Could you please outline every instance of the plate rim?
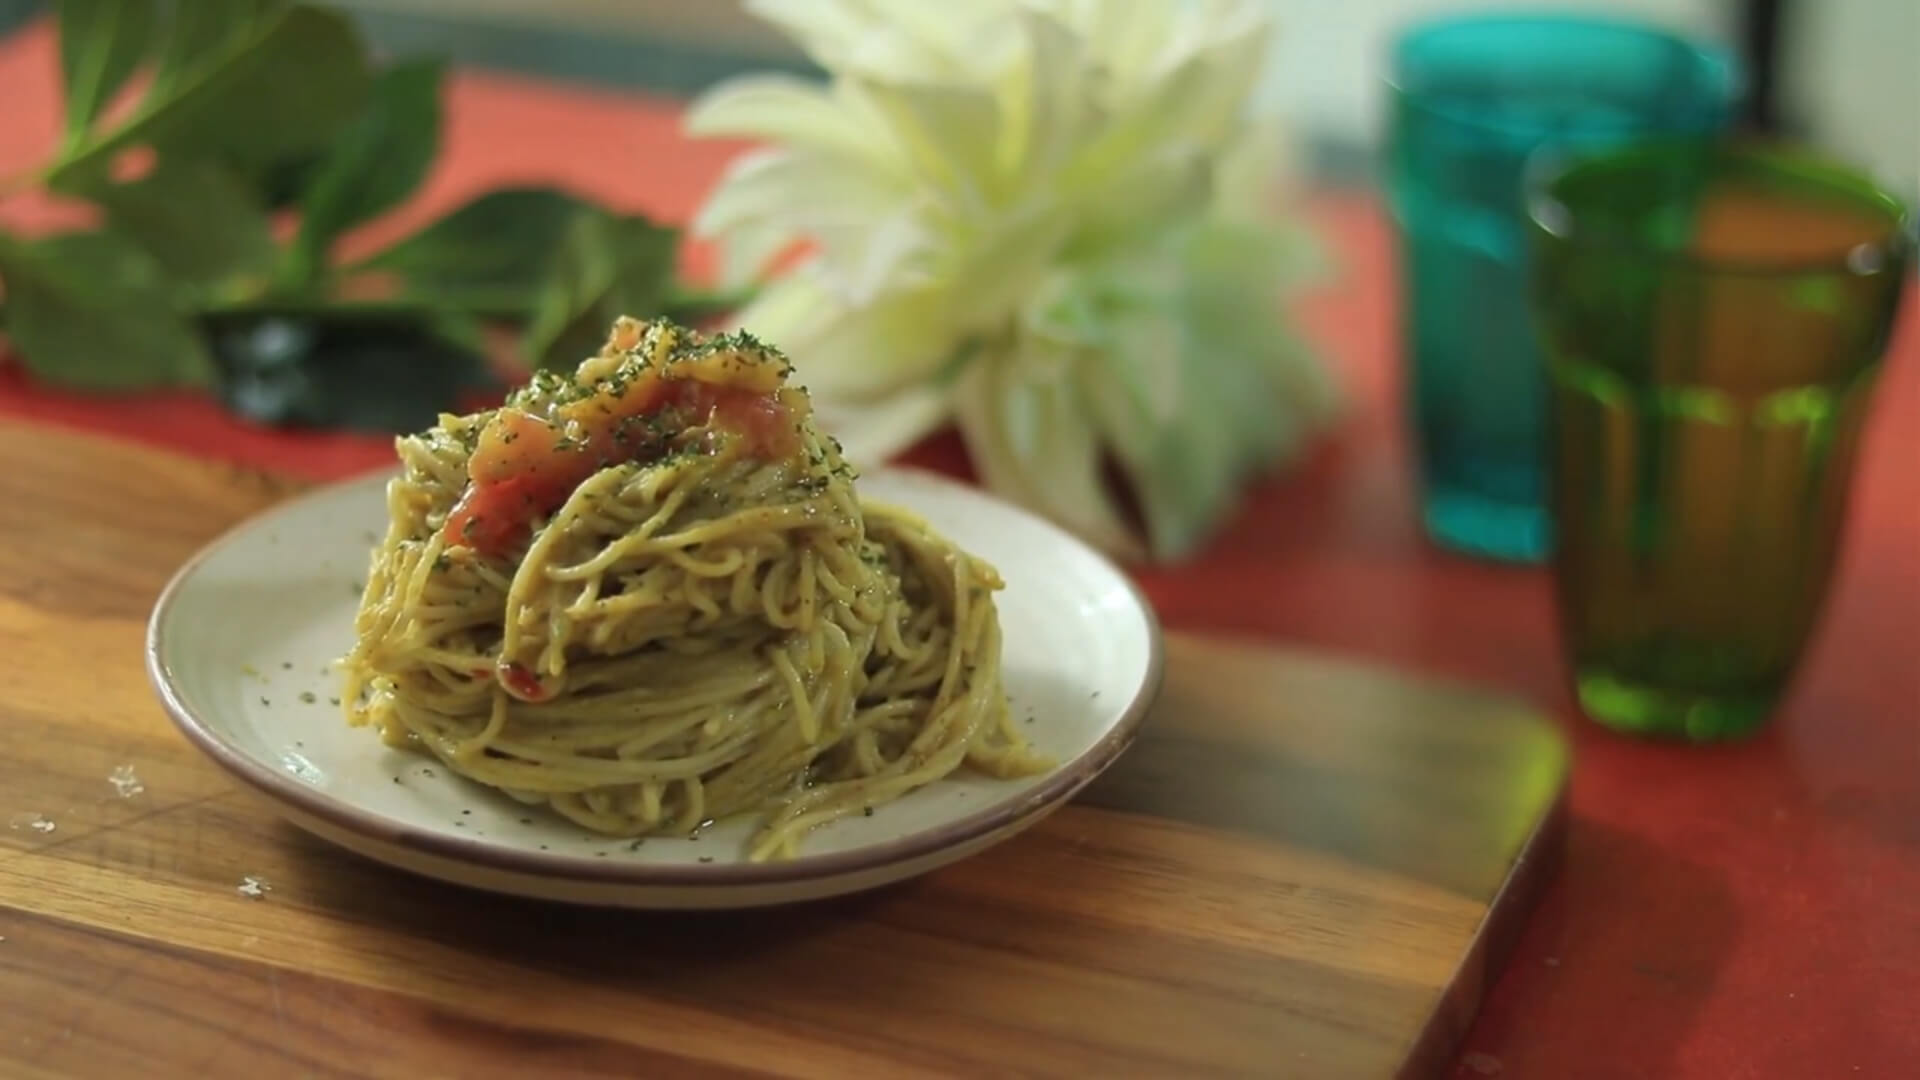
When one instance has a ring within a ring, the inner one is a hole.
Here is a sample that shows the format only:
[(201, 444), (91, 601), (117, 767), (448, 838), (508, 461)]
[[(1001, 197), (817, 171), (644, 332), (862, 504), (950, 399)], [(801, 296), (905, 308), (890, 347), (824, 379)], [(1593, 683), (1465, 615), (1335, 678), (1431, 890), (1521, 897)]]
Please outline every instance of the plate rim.
[(965, 497), (989, 500), (1029, 520), (1106, 568), (1121, 583), (1145, 622), (1148, 656), (1140, 686), (1115, 723), (1087, 749), (1061, 765), (1026, 792), (933, 827), (851, 849), (763, 862), (716, 862), (709, 864), (637, 863), (556, 852), (533, 851), (420, 829), (313, 788), (245, 753), (215, 731), (186, 705), (165, 659), (167, 619), (182, 590), (204, 564), (245, 537), (308, 504), (351, 488), (385, 482), (395, 471), (385, 467), (320, 485), (247, 516), (208, 541), (176, 570), (158, 596), (146, 624), (145, 663), (149, 680), (176, 730), (227, 773), (268, 798), (288, 804), (375, 843), (521, 875), (599, 885), (640, 888), (774, 885), (869, 873), (956, 847), (1032, 816), (1039, 809), (1068, 800), (1115, 761), (1135, 741), (1164, 681), (1165, 647), (1160, 619), (1141, 587), (1115, 560), (1041, 515), (958, 479), (916, 466), (887, 466), (870, 471), (957, 491)]

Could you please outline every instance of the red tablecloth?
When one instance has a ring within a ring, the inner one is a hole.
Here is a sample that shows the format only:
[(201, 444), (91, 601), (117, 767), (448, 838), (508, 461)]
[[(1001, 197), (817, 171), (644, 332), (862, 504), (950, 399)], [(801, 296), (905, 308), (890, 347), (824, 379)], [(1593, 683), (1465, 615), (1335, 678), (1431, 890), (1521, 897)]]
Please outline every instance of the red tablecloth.
[[(1374, 202), (1361, 196), (1322, 196), (1309, 207), (1339, 265), (1303, 313), (1350, 388), (1353, 409), (1342, 429), (1303, 466), (1260, 487), (1227, 531), (1190, 566), (1138, 572), (1168, 626), (1250, 632), (1498, 686), (1560, 714), (1577, 750), (1570, 849), (1565, 869), (1471, 1033), (1460, 1076), (1780, 1078), (1913, 1075), (1920, 1055), (1920, 580), (1920, 301), (1909, 303), (1866, 445), (1842, 570), (1823, 631), (1790, 705), (1765, 735), (1738, 747), (1702, 750), (1624, 741), (1576, 720), (1563, 686), (1543, 573), (1471, 562), (1434, 551), (1421, 541), (1399, 427), (1391, 237)], [(453, 80), (443, 156), (409, 222), (500, 182), (557, 180), (626, 207), (683, 221), (736, 148), (682, 141), (672, 104), (470, 73)], [(188, 394), (105, 400), (47, 392), (0, 368), (0, 411), (327, 479), (391, 460), (382, 439), (261, 431)], [(40, 161), (57, 136), (57, 70), (50, 36), (36, 28), (0, 46), (0, 176)], [(7, 227), (45, 228), (62, 209), (20, 197), (0, 207)], [(959, 468), (957, 448), (942, 442), (918, 451), (921, 461)]]

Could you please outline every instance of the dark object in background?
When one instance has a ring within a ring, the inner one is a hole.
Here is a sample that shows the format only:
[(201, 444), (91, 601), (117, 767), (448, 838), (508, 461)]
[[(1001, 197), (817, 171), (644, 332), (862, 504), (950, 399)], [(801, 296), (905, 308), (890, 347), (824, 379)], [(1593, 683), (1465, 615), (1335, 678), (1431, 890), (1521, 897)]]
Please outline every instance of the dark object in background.
[(498, 388), (479, 353), (439, 333), (415, 312), (345, 315), (335, 310), (321, 320), (300, 312), (252, 311), (204, 316), (201, 323), (215, 361), (215, 392), (229, 409), (256, 422), (278, 427), (342, 428), (379, 433), (406, 432), (431, 426), (441, 408), (452, 408), (467, 393)]
[(1741, 126), (1754, 133), (1772, 135), (1783, 134), (1779, 100), (1781, 53), (1781, 31), (1784, 20), (1790, 16), (1788, 0), (1742, 0), (1737, 18), (1740, 53), (1749, 80), (1741, 116)]

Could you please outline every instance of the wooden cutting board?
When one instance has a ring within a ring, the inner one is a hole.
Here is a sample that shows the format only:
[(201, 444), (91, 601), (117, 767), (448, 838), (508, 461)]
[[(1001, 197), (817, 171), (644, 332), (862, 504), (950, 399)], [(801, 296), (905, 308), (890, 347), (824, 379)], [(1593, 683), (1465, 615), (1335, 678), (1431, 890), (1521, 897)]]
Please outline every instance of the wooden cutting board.
[[(286, 826), (178, 738), (151, 695), (142, 668), (144, 619), (164, 580), (203, 541), (292, 489), (274, 479), (42, 427), (0, 426), (0, 822), (0, 1076), (876, 1076), (936, 1075), (1378, 1077), (1442, 1072), (1560, 851), (1567, 755), (1552, 727), (1513, 703), (1320, 656), (1183, 635), (1170, 636), (1166, 689), (1138, 744), (1076, 803), (1001, 847), (915, 882), (859, 897), (789, 909), (682, 916), (558, 908), (464, 891), (357, 860)], [(143, 790), (123, 796), (109, 776), (130, 765)], [(236, 889), (250, 875), (271, 888), (257, 899)]]

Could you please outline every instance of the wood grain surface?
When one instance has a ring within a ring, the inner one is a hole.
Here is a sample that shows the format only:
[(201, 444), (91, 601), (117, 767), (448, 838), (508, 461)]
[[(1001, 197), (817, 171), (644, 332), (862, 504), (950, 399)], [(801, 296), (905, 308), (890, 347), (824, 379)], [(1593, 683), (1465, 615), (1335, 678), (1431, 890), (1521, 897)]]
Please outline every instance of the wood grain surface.
[[(0, 627), (0, 971), (0, 1075), (11, 1077), (330, 1076), (1161, 1076), (1362, 1077), (1433, 1074), (1444, 1068), (1558, 851), (1567, 757), (1552, 728), (1506, 701), (1311, 655), (1176, 635), (1170, 639), (1166, 691), (1135, 748), (1075, 804), (997, 849), (909, 884), (830, 903), (732, 914), (666, 915), (562, 908), (485, 895), (401, 874), (341, 853), (290, 828), (197, 755), (164, 719), (141, 670), (144, 617), (167, 576), (201, 543), (287, 491), (273, 479), (17, 422), (0, 430)], [(123, 797), (108, 777), (130, 764), (144, 789)], [(236, 888), (251, 875), (271, 890), (251, 899)]]

